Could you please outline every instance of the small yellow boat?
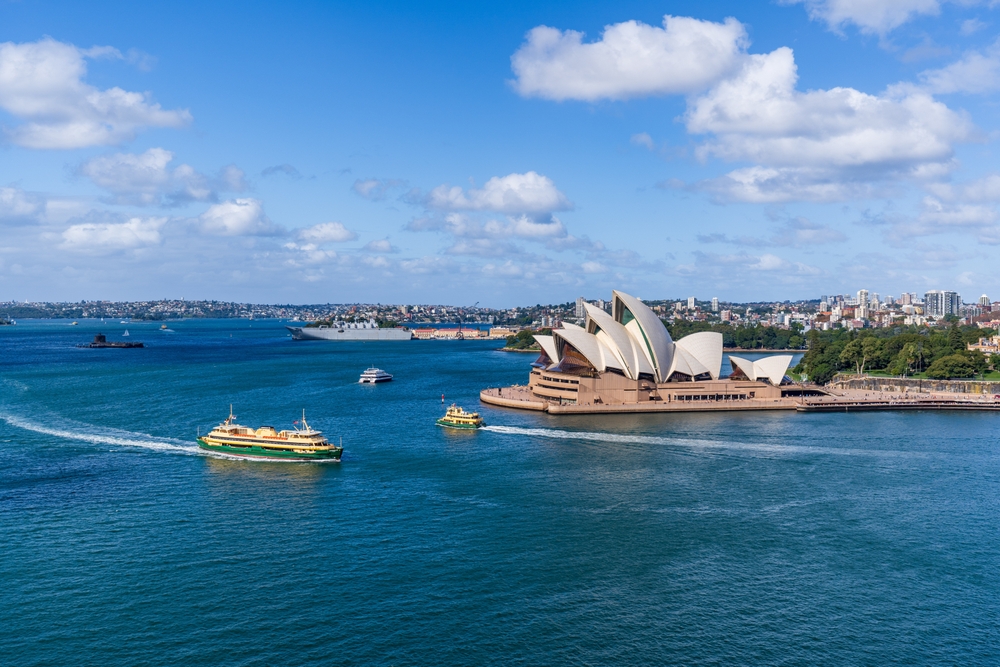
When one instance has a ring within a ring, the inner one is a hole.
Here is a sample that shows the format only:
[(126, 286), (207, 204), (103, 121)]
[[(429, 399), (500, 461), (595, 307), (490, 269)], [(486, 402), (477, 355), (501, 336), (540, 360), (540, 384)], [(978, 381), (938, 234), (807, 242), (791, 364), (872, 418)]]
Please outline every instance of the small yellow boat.
[(436, 421), (437, 425), (451, 428), (464, 429), (478, 429), (484, 425), (483, 418), (476, 412), (469, 413), (459, 406), (453, 404), (446, 410), (446, 415)]

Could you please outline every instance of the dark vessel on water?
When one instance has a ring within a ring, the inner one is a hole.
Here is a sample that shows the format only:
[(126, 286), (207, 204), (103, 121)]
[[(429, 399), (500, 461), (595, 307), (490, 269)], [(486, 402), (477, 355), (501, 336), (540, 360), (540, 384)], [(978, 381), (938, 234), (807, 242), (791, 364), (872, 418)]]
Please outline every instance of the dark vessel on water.
[(95, 348), (99, 349), (104, 348), (143, 348), (144, 344), (141, 342), (107, 342), (105, 334), (96, 334), (92, 343), (76, 345), (77, 347), (84, 348)]

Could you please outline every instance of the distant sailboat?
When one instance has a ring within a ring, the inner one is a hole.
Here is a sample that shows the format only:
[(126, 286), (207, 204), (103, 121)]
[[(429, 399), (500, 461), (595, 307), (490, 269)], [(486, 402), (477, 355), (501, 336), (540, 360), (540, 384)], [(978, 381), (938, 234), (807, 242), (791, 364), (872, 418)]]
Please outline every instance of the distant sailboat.
[(128, 332), (127, 328), (123, 334), (123, 337), (129, 337), (130, 335), (129, 330)]

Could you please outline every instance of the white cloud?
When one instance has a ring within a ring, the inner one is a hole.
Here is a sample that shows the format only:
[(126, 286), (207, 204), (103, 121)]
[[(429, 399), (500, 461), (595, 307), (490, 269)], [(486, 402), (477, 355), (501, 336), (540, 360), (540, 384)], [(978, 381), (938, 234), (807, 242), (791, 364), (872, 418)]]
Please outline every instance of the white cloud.
[(395, 253), (399, 250), (393, 246), (388, 239), (381, 239), (371, 241), (363, 247), (363, 250), (373, 253)]
[(168, 166), (174, 156), (171, 152), (161, 148), (152, 148), (140, 154), (120, 153), (96, 157), (81, 165), (78, 171), (97, 185), (115, 194), (116, 203), (146, 205), (176, 203), (188, 201), (215, 201), (219, 190), (230, 191), (240, 191), (247, 188), (242, 170), (232, 165), (223, 168), (217, 178), (211, 179), (188, 165), (182, 164), (171, 170)]
[(538, 26), (527, 33), (526, 41), (510, 59), (515, 76), (514, 87), (522, 96), (534, 96), (555, 100), (569, 99), (591, 101), (659, 94), (686, 94), (706, 88), (729, 72), (737, 63), (747, 44), (746, 32), (742, 24), (731, 17), (720, 23), (666, 15), (661, 29), (635, 20), (606, 26), (599, 42), (583, 43), (583, 33), (571, 30), (563, 31), (545, 26)]
[(405, 185), (404, 181), (396, 179), (380, 179), (372, 178), (370, 179), (358, 179), (352, 186), (352, 190), (359, 195), (372, 201), (384, 200), (389, 190)]
[(920, 15), (938, 15), (941, 3), (937, 0), (784, 0), (789, 4), (805, 4), (810, 17), (815, 20), (821, 20), (827, 23), (831, 29), (838, 30), (846, 24), (852, 23), (865, 33), (882, 35)]
[(37, 149), (66, 149), (115, 144), (132, 139), (138, 131), (147, 127), (181, 127), (192, 121), (188, 110), (164, 110), (144, 93), (129, 92), (117, 87), (101, 90), (85, 83), (86, 59), (110, 55), (120, 57), (120, 53), (108, 46), (82, 50), (73, 45), (45, 38), (37, 42), (18, 44), (7, 42), (0, 44), (0, 108), (26, 122), (6, 130), (14, 144)]
[(744, 252), (727, 255), (694, 251), (695, 263), (678, 265), (676, 271), (685, 276), (697, 276), (701, 279), (722, 278), (729, 280), (740, 277), (760, 277), (761, 273), (769, 275), (767, 279), (785, 283), (799, 282), (803, 277), (812, 277), (822, 274), (822, 270), (801, 262), (793, 262), (770, 253), (756, 255)]
[(586, 261), (581, 264), (581, 268), (585, 274), (598, 274), (607, 272), (608, 268), (599, 262), (593, 261)]
[(924, 186), (939, 198), (948, 201), (987, 202), (1000, 202), (1000, 174), (994, 173), (969, 182), (956, 185), (945, 183), (934, 183)]
[(572, 204), (555, 186), (551, 179), (532, 171), (523, 174), (513, 173), (503, 177), (492, 177), (481, 189), (471, 188), (467, 190), (457, 186), (442, 185), (433, 189), (426, 198), (426, 205), (433, 209), (451, 211), (489, 211), (513, 215), (541, 215), (571, 208)]
[(976, 18), (973, 18), (962, 21), (960, 25), (960, 31), (962, 35), (971, 35), (988, 26), (986, 23)]
[(226, 236), (238, 236), (271, 235), (279, 234), (281, 230), (274, 225), (264, 213), (262, 202), (256, 199), (248, 198), (240, 198), (233, 200), (229, 200), (212, 206), (200, 216), (202, 230), (208, 234)]
[(701, 186), (739, 201), (773, 202), (803, 199), (826, 201), (844, 198), (885, 178), (941, 176), (953, 167), (953, 144), (975, 138), (975, 129), (965, 115), (953, 111), (923, 91), (911, 86), (892, 86), (882, 95), (870, 95), (848, 87), (800, 92), (795, 89), (797, 74), (792, 50), (784, 47), (767, 54), (748, 56), (741, 72), (690, 103), (685, 119), (689, 133), (713, 135), (696, 150), (699, 158), (717, 157), (730, 161), (757, 162), (757, 167), (739, 170)]
[(655, 143), (651, 136), (647, 133), (643, 132), (644, 133), (638, 133), (631, 136), (630, 141), (633, 145), (645, 147), (649, 150), (655, 150)]
[(926, 89), (934, 93), (986, 93), (1000, 90), (1000, 42), (996, 42), (983, 52), (971, 51), (965, 54), (961, 59), (942, 68), (921, 72), (920, 77)]
[(43, 211), (43, 202), (37, 197), (15, 187), (0, 187), (0, 222), (8, 220), (23, 220), (31, 218)]
[[(843, 174), (821, 168), (784, 167), (780, 168), (753, 166), (732, 171), (722, 176), (692, 184), (688, 189), (710, 193), (717, 202), (782, 203), (797, 201), (829, 202), (871, 196), (875, 191), (871, 183), (845, 181)], [(659, 185), (663, 188), (685, 187), (682, 183), (670, 182)]]
[(72, 225), (62, 233), (62, 248), (74, 250), (115, 250), (128, 249), (159, 244), (161, 240), (160, 231), (168, 219), (167, 218), (134, 218), (122, 223), (85, 223)]
[(302, 240), (308, 243), (318, 244), (346, 242), (356, 240), (358, 237), (357, 233), (347, 229), (341, 222), (328, 222), (318, 224), (298, 231), (297, 236)]

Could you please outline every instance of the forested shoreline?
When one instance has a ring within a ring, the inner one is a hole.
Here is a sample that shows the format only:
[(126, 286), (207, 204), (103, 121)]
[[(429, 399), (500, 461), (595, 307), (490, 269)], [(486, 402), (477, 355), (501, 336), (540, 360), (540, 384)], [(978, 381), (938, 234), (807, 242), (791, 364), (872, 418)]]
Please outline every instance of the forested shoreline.
[(981, 338), (996, 335), (996, 331), (954, 323), (949, 327), (938, 328), (916, 327), (899, 327), (888, 329), (866, 329), (855, 331), (839, 329), (825, 331), (811, 330), (807, 335), (808, 348), (794, 372), (806, 374), (810, 380), (825, 385), (840, 371), (861, 375), (867, 372), (897, 376), (910, 376), (934, 379), (964, 379), (982, 376), (996, 368), (991, 365), (990, 358), (978, 350), (967, 350), (967, 344), (977, 342)]

